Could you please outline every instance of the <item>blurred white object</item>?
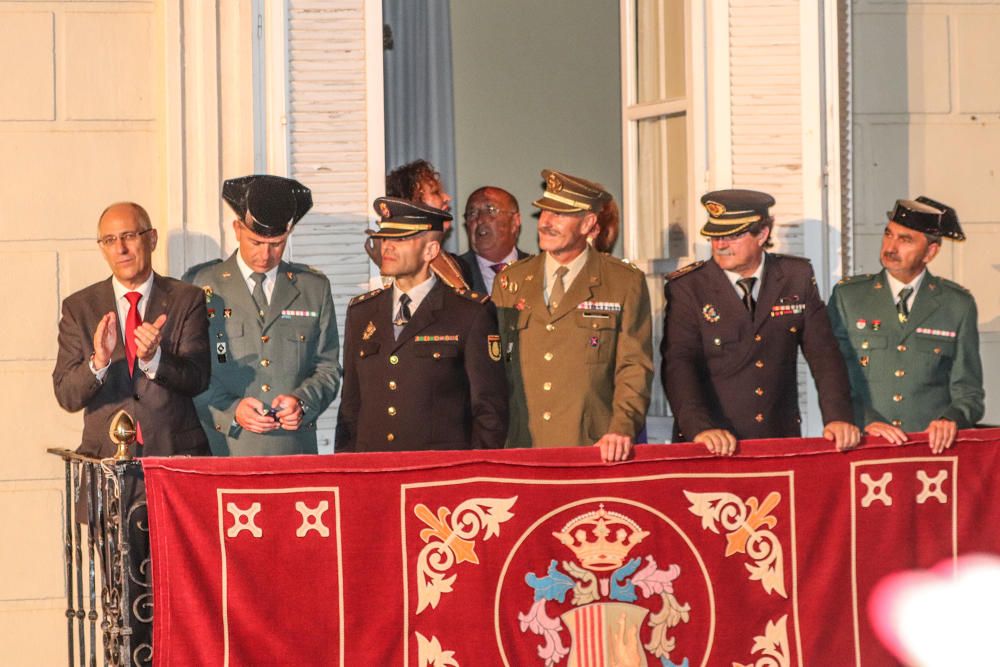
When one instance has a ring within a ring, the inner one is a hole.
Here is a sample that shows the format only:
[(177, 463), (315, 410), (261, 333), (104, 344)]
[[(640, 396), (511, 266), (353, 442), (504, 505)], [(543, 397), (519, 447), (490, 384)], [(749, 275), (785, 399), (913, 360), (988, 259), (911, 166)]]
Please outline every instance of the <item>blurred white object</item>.
[(875, 632), (886, 647), (904, 664), (916, 667), (943, 667), (1000, 665), (1000, 648), (997, 640), (1000, 633), (1000, 557), (987, 554), (969, 554), (954, 561), (948, 558), (929, 570), (912, 570), (891, 574), (878, 583), (869, 599), (868, 611)]

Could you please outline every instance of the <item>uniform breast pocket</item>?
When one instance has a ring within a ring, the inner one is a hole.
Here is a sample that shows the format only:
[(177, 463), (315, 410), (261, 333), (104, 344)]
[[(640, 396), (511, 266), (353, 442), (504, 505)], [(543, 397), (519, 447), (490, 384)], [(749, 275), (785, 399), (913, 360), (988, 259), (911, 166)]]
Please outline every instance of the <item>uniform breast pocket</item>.
[(937, 375), (941, 370), (950, 369), (956, 354), (957, 344), (952, 340), (946, 340), (936, 337), (917, 334), (914, 340), (914, 348), (920, 355), (921, 367), (928, 370), (933, 375)]
[(584, 359), (586, 364), (605, 364), (610, 362), (614, 357), (619, 326), (619, 317), (617, 313), (605, 312), (589, 312), (585, 311), (577, 314), (576, 322), (577, 328), (577, 335), (583, 341), (585, 346)]
[(445, 344), (433, 342), (427, 343), (417, 343), (414, 349), (414, 356), (418, 358), (425, 359), (447, 364), (457, 362), (460, 352), (457, 344)]
[(885, 362), (886, 352), (889, 346), (889, 341), (886, 336), (869, 334), (854, 334), (849, 337), (851, 345), (855, 353), (856, 361), (865, 375), (874, 374), (873, 377), (882, 377), (882, 367)]
[(710, 360), (724, 357), (728, 353), (732, 353), (732, 348), (740, 342), (740, 333), (738, 329), (723, 328), (718, 326), (707, 326), (702, 328), (702, 338), (704, 354)]
[(285, 346), (289, 352), (287, 361), (296, 363), (296, 368), (301, 369), (307, 368), (311, 365), (310, 361), (315, 354), (317, 338), (313, 327), (300, 325), (284, 327), (281, 334)]

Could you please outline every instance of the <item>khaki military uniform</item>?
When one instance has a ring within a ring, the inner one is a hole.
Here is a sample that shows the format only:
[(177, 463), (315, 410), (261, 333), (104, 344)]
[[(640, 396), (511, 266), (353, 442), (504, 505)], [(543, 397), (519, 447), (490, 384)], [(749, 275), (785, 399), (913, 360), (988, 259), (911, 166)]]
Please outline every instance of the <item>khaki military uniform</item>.
[(592, 445), (609, 431), (635, 437), (645, 423), (653, 374), (649, 294), (643, 273), (624, 261), (590, 250), (586, 262), (553, 313), (549, 313), (544, 294), (545, 253), (514, 263), (505, 269), (494, 281), (493, 298), (498, 310), (502, 348), (510, 390), (510, 426), (507, 443), (509, 447), (542, 447)]
[(961, 429), (974, 425), (984, 415), (984, 393), (975, 301), (969, 292), (956, 283), (925, 273), (905, 323), (900, 321), (886, 275), (883, 271), (877, 274), (861, 275), (843, 280), (834, 289), (829, 306), (830, 319), (849, 370), (856, 423), (861, 427), (875, 421), (890, 423), (910, 432), (924, 431), (932, 420), (943, 418), (955, 421)]
[[(325, 276), (303, 265), (281, 262), (278, 268), (275, 285), (263, 323), (259, 322), (251, 295), (238, 266), (235, 253), (223, 262), (216, 261), (194, 267), (185, 274), (184, 279), (204, 289), (207, 300), (212, 367), (209, 389), (194, 400), (214, 455), (235, 455), (307, 454), (317, 452), (316, 420), (335, 398), (340, 384), (339, 341), (330, 284)], [(280, 429), (260, 434), (244, 430), (234, 422), (235, 407), (244, 397), (256, 397), (268, 408), (275, 397), (282, 394), (294, 395), (302, 402), (303, 418), (300, 427), (295, 431)]]

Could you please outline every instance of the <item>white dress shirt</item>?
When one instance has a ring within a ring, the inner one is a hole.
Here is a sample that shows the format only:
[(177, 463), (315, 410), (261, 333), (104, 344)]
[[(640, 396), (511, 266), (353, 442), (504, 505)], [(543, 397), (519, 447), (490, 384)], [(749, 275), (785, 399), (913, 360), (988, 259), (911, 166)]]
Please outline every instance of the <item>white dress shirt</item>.
[[(141, 294), (137, 307), (141, 321), (145, 322), (145, 314), (153, 282), (153, 273), (152, 271), (146, 281), (135, 289), (130, 289), (121, 284), (116, 278), (112, 276), (112, 283), (115, 299), (117, 320), (122, 340), (125, 341), (125, 330), (127, 317), (131, 307), (126, 295), (130, 292), (137, 292)], [(138, 368), (150, 379), (155, 379), (161, 357), (161, 349), (158, 347), (152, 359), (147, 363), (140, 359), (138, 361)], [(99, 382), (103, 382), (111, 363), (101, 369), (95, 369), (91, 360), (90, 367)]]
[[(761, 261), (755, 272), (750, 276), (746, 276), (756, 278), (752, 291), (752, 296), (755, 304), (758, 298), (761, 288), (764, 265), (766, 258), (766, 252), (762, 257)], [(744, 295), (743, 289), (736, 282), (744, 277), (733, 271), (724, 270), (725, 275), (729, 280), (742, 302)]]
[(910, 312), (919, 288), (926, 273), (926, 268), (919, 275), (910, 282), (905, 284), (895, 278), (886, 270), (886, 275), (890, 290), (893, 296), (893, 301), (898, 307), (899, 299), (899, 294), (902, 289), (906, 287), (912, 287), (913, 291), (908, 298), (906, 312)]

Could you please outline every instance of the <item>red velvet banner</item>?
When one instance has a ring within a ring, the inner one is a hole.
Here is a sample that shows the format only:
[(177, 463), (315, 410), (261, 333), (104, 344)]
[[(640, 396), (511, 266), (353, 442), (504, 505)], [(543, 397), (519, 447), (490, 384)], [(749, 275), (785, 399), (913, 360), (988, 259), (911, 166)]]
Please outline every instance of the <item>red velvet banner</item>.
[(875, 639), (867, 619), (867, 594), (883, 575), (903, 568), (925, 567), (969, 551), (1000, 551), (1000, 531), (980, 529), (1000, 513), (1000, 494), (993, 482), (1000, 454), (1000, 429), (964, 431), (955, 447), (936, 457), (918, 435), (905, 447), (871, 444), (842, 455), (823, 440), (749, 441), (733, 459), (714, 458), (695, 445), (640, 446), (634, 461), (604, 466), (593, 448), (457, 453), (362, 454), (306, 457), (144, 459), (153, 557), (156, 665), (390, 665), (442, 667), (741, 666), (881, 665), (896, 664)]

